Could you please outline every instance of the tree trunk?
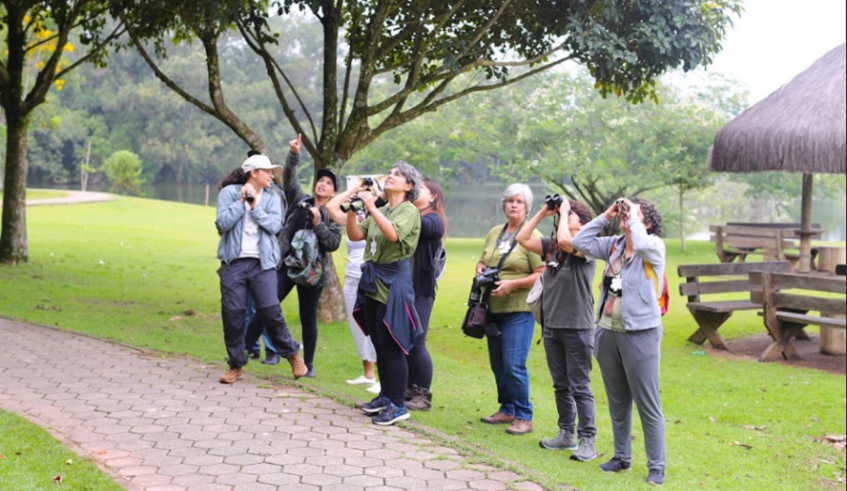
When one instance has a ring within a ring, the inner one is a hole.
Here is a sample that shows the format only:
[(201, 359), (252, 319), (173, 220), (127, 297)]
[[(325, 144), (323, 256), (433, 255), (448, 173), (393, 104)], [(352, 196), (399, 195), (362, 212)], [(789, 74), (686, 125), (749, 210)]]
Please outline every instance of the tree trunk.
[(21, 116), (13, 111), (6, 111), (7, 123), (6, 160), (6, 172), (4, 178), (3, 211), (2, 216), (2, 231), (0, 231), (0, 261), (11, 264), (28, 261), (28, 247), (26, 227), (26, 185), (27, 163), (26, 151), (27, 147), (27, 118)]
[(682, 253), (686, 251), (685, 235), (684, 228), (684, 192), (680, 189), (679, 196), (680, 224), (680, 233), (681, 247)]
[(334, 263), (333, 254), (327, 254), (324, 274), (328, 274), (327, 283), (321, 295), (318, 307), (318, 319), (322, 322), (341, 322), (347, 319), (343, 293)]

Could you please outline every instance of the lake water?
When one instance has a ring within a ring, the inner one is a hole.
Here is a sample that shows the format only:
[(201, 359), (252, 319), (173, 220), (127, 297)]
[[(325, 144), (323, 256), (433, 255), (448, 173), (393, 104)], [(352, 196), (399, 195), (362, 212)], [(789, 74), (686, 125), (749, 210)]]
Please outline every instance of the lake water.
[[(499, 198), (505, 186), (498, 184), (483, 184), (470, 186), (455, 184), (450, 184), (445, 187), (447, 212), (450, 237), (483, 237), (494, 226), (505, 222), (505, 218), (499, 206)], [(844, 241), (847, 236), (847, 212), (844, 201), (815, 199), (813, 205), (813, 222), (820, 223), (822, 229), (827, 231), (822, 240), (835, 241)], [(202, 205), (206, 204), (206, 188), (202, 185), (186, 185), (178, 186), (172, 183), (151, 184), (143, 185), (144, 196), (148, 198)], [(708, 225), (704, 225), (702, 230), (693, 230), (689, 224), (688, 238), (694, 240), (709, 240)], [(541, 202), (546, 192), (542, 186), (531, 186), (535, 197), (535, 210)], [(209, 188), (208, 206), (215, 206), (217, 189), (213, 186)], [(799, 221), (799, 198), (791, 213), (798, 217), (795, 221)], [(541, 231), (546, 234), (550, 231), (550, 220), (546, 220)], [(715, 224), (729, 221), (746, 221), (730, 218), (723, 220), (715, 220)], [(675, 231), (666, 229), (666, 234), (671, 236)], [(107, 189), (96, 189), (89, 187), (93, 191), (107, 191)]]

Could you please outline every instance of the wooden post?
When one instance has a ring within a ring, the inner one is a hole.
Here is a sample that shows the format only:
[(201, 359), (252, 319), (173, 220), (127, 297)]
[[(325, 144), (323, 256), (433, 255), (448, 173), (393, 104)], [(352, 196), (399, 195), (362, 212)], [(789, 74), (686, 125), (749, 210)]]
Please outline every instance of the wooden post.
[(811, 269), (811, 238), (812, 234), (811, 227), (812, 198), (813, 180), (813, 175), (809, 173), (804, 173), (802, 181), (801, 221), (801, 229), (798, 234), (800, 235), (800, 254), (797, 272), (804, 273), (808, 273)]
[(205, 186), (205, 197), (204, 202), (205, 206), (209, 206), (209, 197), (210, 187), (208, 183)]
[(87, 144), (87, 152), (85, 164), (81, 169), (81, 191), (85, 192), (87, 187), (88, 174), (87, 170), (89, 166), (90, 159), (91, 145), (91, 140), (89, 137)]

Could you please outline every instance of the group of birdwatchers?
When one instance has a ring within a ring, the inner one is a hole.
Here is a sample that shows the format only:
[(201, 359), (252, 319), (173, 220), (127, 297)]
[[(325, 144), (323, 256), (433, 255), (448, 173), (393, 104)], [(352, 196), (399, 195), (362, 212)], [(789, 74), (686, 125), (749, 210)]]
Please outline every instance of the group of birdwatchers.
[[(344, 278), (344, 298), (352, 336), (364, 373), (347, 383), (364, 385), (377, 396), (359, 407), (378, 425), (390, 425), (410, 418), (410, 410), (431, 410), (433, 365), (425, 344), (447, 232), (443, 187), (400, 160), (379, 180), (358, 178), (341, 193), (337, 176), (328, 169), (318, 169), (311, 196), (302, 191), (295, 174), (300, 160), (301, 136), (293, 140), (284, 166), (274, 165), (267, 156), (254, 152), (222, 181), (217, 206), (222, 321), (229, 368), (219, 381), (230, 385), (239, 379), (249, 358), (259, 358), (259, 337), (265, 340), (267, 364), (286, 358), (295, 378), (315, 377), (315, 353), (318, 335), (317, 306), (328, 275), (303, 279), (290, 256), (304, 253), (305, 236), (311, 237), (319, 260), (338, 249), (345, 229), (348, 255)], [(608, 400), (614, 444), (613, 458), (599, 466), (606, 473), (631, 469), (633, 402), (639, 410), (646, 451), (649, 484), (663, 484), (666, 464), (664, 422), (659, 387), (660, 344), (663, 331), (658, 297), (666, 268), (661, 216), (652, 203), (642, 198), (619, 199), (596, 218), (585, 204), (566, 199), (547, 199), (532, 217), (533, 194), (528, 185), (517, 183), (507, 186), (499, 201), (507, 222), (489, 230), (476, 266), (475, 279), (494, 274), (486, 293), (489, 326), (486, 336), (490, 364), (496, 384), (499, 409), (480, 421), (493, 425), (505, 425), (507, 434), (523, 435), (534, 431), (527, 360), (537, 318), (527, 302), (530, 289), (541, 288), (538, 316), (558, 413), (558, 434), (538, 442), (543, 449), (572, 450), (571, 459), (585, 462), (595, 459), (595, 403), (590, 381), (593, 357), (598, 361)], [(297, 286), (303, 345), (294, 340), (282, 315), (280, 302)], [(605, 262), (596, 311), (592, 284), (598, 259)], [(547, 216), (554, 220), (554, 231), (548, 238), (536, 229)], [(603, 232), (618, 220), (622, 235), (606, 236)], [(274, 183), (274, 174), (282, 170), (282, 185)]]

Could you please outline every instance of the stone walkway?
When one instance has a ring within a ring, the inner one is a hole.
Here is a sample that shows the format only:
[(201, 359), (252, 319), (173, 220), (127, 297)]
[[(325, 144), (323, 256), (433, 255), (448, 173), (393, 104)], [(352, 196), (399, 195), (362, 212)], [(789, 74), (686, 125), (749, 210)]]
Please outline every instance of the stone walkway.
[(516, 490), (542, 491), (538, 484), (522, 480), (517, 474), (486, 465), (472, 464), (452, 449), (399, 426), (378, 427), (356, 409), (293, 387), (275, 386), (248, 376), (230, 387), (218, 383), (221, 369), (205, 366), (191, 359), (159, 357), (128, 347), (51, 328), (29, 325), (0, 318), (0, 408), (18, 413), (48, 430), (79, 454), (94, 461), (127, 489), (155, 491), (252, 491), (438, 489)]
[(65, 196), (56, 198), (26, 199), (26, 206), (57, 205), (75, 204), (101, 202), (116, 200), (115, 195), (109, 193), (85, 191), (64, 190)]

